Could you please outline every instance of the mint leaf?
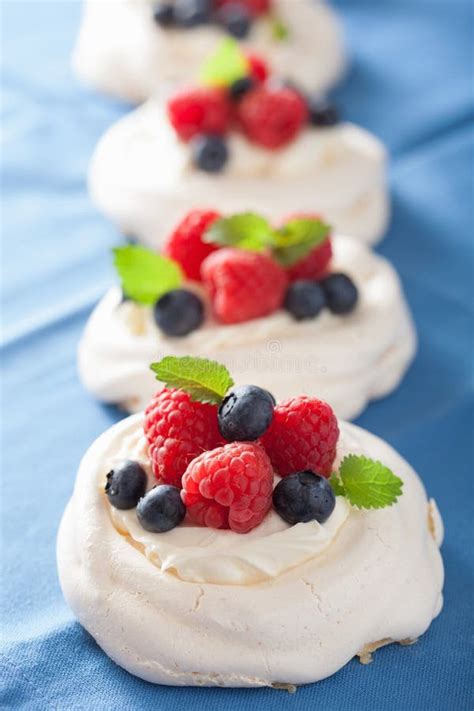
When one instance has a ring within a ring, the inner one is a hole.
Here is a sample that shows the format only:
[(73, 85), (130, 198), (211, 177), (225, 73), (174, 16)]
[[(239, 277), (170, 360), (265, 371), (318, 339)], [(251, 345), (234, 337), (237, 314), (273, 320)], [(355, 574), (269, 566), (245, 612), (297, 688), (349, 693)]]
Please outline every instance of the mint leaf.
[(200, 75), (201, 82), (206, 85), (217, 86), (229, 86), (235, 81), (248, 75), (249, 71), (248, 61), (236, 41), (230, 38), (227, 38), (220, 43), (215, 52), (210, 55), (205, 61), (201, 68)]
[(284, 41), (288, 39), (290, 35), (290, 32), (288, 27), (278, 16), (274, 15), (270, 17), (271, 25), (271, 31), (273, 39), (280, 41)]
[(339, 478), (334, 481), (330, 480), (334, 491), (345, 496), (351, 504), (359, 508), (381, 508), (392, 505), (402, 493), (403, 482), (387, 467), (377, 461), (361, 456), (351, 454), (345, 457), (341, 464), (338, 474)]
[(157, 380), (165, 383), (167, 387), (177, 388), (185, 391), (190, 395), (192, 400), (219, 405), (228, 390), (234, 383), (226, 367), (216, 361), (195, 357), (182, 357), (166, 356), (158, 362), (151, 364), (150, 368), (155, 373)]
[(294, 218), (275, 231), (267, 219), (255, 213), (248, 212), (236, 214), (226, 218), (222, 218), (213, 223), (204, 236), (204, 241), (216, 244), (220, 246), (229, 246), (252, 251), (262, 251), (271, 247), (274, 258), (284, 267), (289, 267), (304, 257), (316, 246), (324, 242), (330, 231), (330, 226), (315, 218)]
[(204, 236), (204, 241), (216, 244), (222, 246), (230, 246), (253, 251), (261, 251), (268, 247), (272, 242), (273, 238), (273, 231), (269, 222), (263, 217), (255, 213), (248, 212), (236, 214), (226, 218), (221, 218), (214, 222), (206, 232)]
[(274, 243), (273, 254), (276, 260), (284, 267), (289, 267), (302, 259), (314, 248), (324, 242), (329, 235), (330, 230), (330, 226), (318, 219), (312, 218), (295, 218), (284, 225), (274, 233)]
[(131, 300), (147, 305), (152, 305), (165, 293), (180, 286), (183, 276), (179, 265), (172, 260), (144, 247), (133, 245), (113, 248), (114, 264), (120, 278), (123, 291)]

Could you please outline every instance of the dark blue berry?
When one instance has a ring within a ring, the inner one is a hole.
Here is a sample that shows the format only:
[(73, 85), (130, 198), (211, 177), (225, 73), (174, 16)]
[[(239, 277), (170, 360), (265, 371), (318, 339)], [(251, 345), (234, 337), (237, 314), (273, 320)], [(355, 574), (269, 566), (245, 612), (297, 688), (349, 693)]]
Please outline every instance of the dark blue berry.
[(180, 495), (180, 490), (176, 487), (169, 485), (159, 485), (150, 490), (145, 497), (140, 500), (137, 507), (137, 516), (140, 523), (145, 530), (158, 533), (165, 532), (174, 528), (183, 521), (186, 511)]
[(136, 462), (130, 460), (126, 460), (112, 470), (107, 475), (107, 481), (105, 487), (106, 494), (111, 505), (118, 509), (127, 510), (135, 507), (140, 499), (144, 496), (147, 482), (147, 475), (143, 468)]
[(271, 423), (275, 404), (275, 400), (269, 392), (259, 387), (251, 385), (234, 387), (226, 396), (219, 407), (218, 416), (218, 424), (220, 432), (227, 441), (250, 441), (258, 439), (267, 430)]
[(231, 99), (235, 100), (239, 100), (241, 98), (250, 90), (255, 86), (255, 80), (251, 77), (247, 76), (236, 80), (231, 84), (229, 88), (229, 92)]
[(356, 306), (358, 299), (358, 291), (353, 281), (347, 275), (340, 273), (336, 273), (327, 277), (320, 282), (325, 294), (328, 308), (335, 314), (342, 315), (350, 313)]
[(210, 21), (211, 11), (211, 0), (176, 0), (174, 7), (174, 14), (175, 22), (182, 27), (189, 28), (195, 27), (199, 25), (208, 23)]
[(174, 4), (167, 2), (159, 2), (153, 9), (153, 18), (155, 22), (159, 25), (163, 27), (168, 27), (173, 25), (175, 20), (174, 13)]
[(340, 122), (337, 110), (335, 106), (326, 100), (322, 99), (319, 97), (313, 97), (308, 100), (309, 120), (310, 124), (321, 127), (327, 127), (335, 125)]
[(244, 39), (248, 34), (251, 28), (252, 21), (249, 13), (243, 5), (237, 2), (233, 3), (225, 4), (218, 12), (216, 16), (217, 22), (223, 26), (227, 31), (231, 35), (238, 39)]
[(157, 301), (153, 310), (154, 320), (163, 333), (170, 336), (185, 336), (198, 328), (202, 324), (204, 317), (204, 307), (197, 295), (184, 289), (176, 289), (168, 292)]
[(310, 471), (300, 471), (284, 477), (276, 486), (273, 493), (273, 505), (277, 513), (288, 523), (292, 525), (301, 522), (307, 522), (313, 520), (324, 523), (333, 512), (335, 505), (335, 495), (327, 479)]
[(211, 135), (204, 135), (196, 138), (192, 143), (192, 149), (193, 161), (196, 167), (206, 172), (213, 173), (220, 172), (224, 167), (228, 159), (228, 149), (225, 142), (222, 137)]
[(284, 307), (297, 320), (311, 319), (318, 315), (325, 305), (326, 301), (324, 292), (321, 286), (316, 282), (308, 280), (297, 280), (289, 286), (285, 296)]

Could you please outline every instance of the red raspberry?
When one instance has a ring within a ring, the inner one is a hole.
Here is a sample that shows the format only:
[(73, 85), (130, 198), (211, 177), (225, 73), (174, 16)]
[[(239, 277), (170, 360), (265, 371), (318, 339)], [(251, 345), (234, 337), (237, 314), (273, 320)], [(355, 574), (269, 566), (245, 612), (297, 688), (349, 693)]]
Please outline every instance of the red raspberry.
[(224, 323), (237, 323), (265, 316), (278, 309), (282, 305), (287, 284), (287, 279), (283, 270), (269, 255), (232, 248), (223, 248), (210, 255), (202, 264), (201, 275), (211, 299), (216, 317)]
[(271, 425), (261, 439), (276, 471), (282, 476), (302, 470), (309, 470), (326, 477), (330, 476), (335, 455), (339, 432), (337, 419), (328, 403), (306, 396), (299, 396), (287, 400), (277, 405)]
[(251, 16), (256, 17), (268, 13), (271, 8), (271, 0), (216, 0), (215, 4), (217, 9), (226, 5), (233, 4), (231, 5), (238, 4), (244, 6)]
[(287, 274), (290, 282), (303, 279), (306, 280), (318, 280), (325, 276), (328, 270), (328, 267), (332, 257), (332, 248), (331, 239), (328, 237), (325, 241), (313, 249), (302, 259), (287, 269)]
[(249, 65), (250, 74), (254, 80), (260, 83), (265, 81), (268, 77), (269, 73), (268, 65), (262, 57), (256, 53), (250, 52), (246, 52), (245, 55)]
[[(328, 270), (329, 265), (333, 255), (332, 248), (331, 237), (329, 234), (327, 239), (309, 252), (305, 257), (294, 264), (286, 270), (290, 283), (297, 280), (318, 280), (325, 276)], [(320, 215), (309, 213), (299, 213), (290, 215), (284, 219), (283, 224), (294, 219), (308, 219), (321, 220)]]
[(268, 85), (259, 85), (243, 96), (237, 107), (237, 119), (241, 129), (248, 139), (269, 149), (279, 148), (287, 144), (295, 138), (307, 120), (308, 114), (307, 106), (300, 94), (290, 87), (279, 87)]
[(213, 449), (225, 443), (218, 430), (216, 406), (192, 401), (188, 393), (180, 390), (163, 389), (155, 395), (145, 411), (144, 430), (148, 442), (154, 475), (159, 481), (179, 487), (182, 475), (191, 461), (205, 450)]
[(180, 138), (184, 141), (188, 141), (198, 134), (204, 134), (223, 135), (228, 130), (231, 118), (231, 105), (226, 91), (222, 88), (210, 87), (186, 88), (176, 93), (168, 102), (167, 108), (170, 121)]
[(270, 460), (260, 444), (244, 442), (234, 442), (202, 454), (190, 463), (183, 477), (182, 499), (187, 508), (187, 512), (191, 520), (198, 524), (214, 528), (229, 528), (238, 533), (246, 533), (261, 523), (271, 506), (274, 475)]
[(202, 261), (218, 248), (214, 245), (203, 242), (202, 238), (205, 232), (220, 216), (218, 212), (207, 210), (191, 210), (178, 225), (165, 242), (163, 249), (164, 253), (179, 263), (189, 279), (200, 281), (201, 277), (200, 273)]

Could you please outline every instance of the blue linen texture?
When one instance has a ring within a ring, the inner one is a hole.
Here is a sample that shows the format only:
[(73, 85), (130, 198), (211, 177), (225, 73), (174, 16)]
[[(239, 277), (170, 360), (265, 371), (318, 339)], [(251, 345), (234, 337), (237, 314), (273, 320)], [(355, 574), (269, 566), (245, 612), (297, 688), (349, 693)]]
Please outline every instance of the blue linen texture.
[(352, 63), (348, 77), (334, 95), (345, 117), (371, 129), (387, 144), (392, 155), (390, 180), (394, 219), (380, 250), (399, 269), (421, 338), (418, 355), (402, 385), (392, 396), (370, 406), (358, 423), (388, 440), (416, 467), (441, 509), (447, 530), (443, 551), (446, 568), (445, 609), (418, 644), (404, 649), (394, 645), (380, 650), (368, 668), (353, 660), (331, 679), (299, 689), (295, 695), (276, 690), (180, 689), (155, 686), (133, 677), (112, 663), (75, 620), (63, 600), (56, 575), (55, 538), (61, 514), (70, 495), (78, 462), (92, 440), (122, 416), (116, 409), (95, 403), (81, 388), (76, 372), (76, 345), (92, 308), (113, 279), (108, 250), (119, 239), (113, 227), (95, 212), (86, 194), (85, 177), (88, 159), (102, 132), (130, 108), (80, 87), (70, 74), (69, 58), (80, 16), (79, 1), (3, 0), (3, 216), (3, 395), (2, 574), (1, 709), (161, 710), (324, 711), (472, 710), (472, 601), (473, 563), (472, 526), (473, 476), (471, 439), (473, 428), (472, 346), (473, 202), (472, 178), (474, 131), (472, 120), (472, 5), (466, 0), (338, 0), (334, 4), (345, 24)]

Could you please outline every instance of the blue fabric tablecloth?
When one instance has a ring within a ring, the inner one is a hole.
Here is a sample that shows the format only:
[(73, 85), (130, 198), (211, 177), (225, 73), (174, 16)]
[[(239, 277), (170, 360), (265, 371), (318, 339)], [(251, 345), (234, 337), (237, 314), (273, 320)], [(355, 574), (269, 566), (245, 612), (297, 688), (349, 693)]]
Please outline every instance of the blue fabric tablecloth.
[(75, 348), (91, 308), (112, 279), (108, 249), (118, 239), (113, 228), (94, 211), (87, 197), (84, 178), (89, 156), (100, 134), (128, 108), (77, 86), (69, 70), (69, 57), (81, 10), (77, 2), (2, 1), (4, 146), (2, 150), (4, 335), (2, 389), (2, 641), (0, 663), (2, 674), (1, 708), (30, 709), (145, 709), (308, 710), (472, 710), (473, 475), (472, 436), (473, 428), (472, 339), (473, 222), (472, 13), (470, 0), (339, 0), (336, 4), (344, 19), (353, 60), (351, 72), (336, 94), (345, 116), (376, 132), (387, 144), (393, 156), (391, 176), (394, 209), (391, 230), (379, 250), (399, 268), (421, 337), (418, 356), (400, 390), (369, 408), (359, 423), (387, 439), (413, 463), (439, 504), (447, 527), (443, 551), (446, 567), (445, 609), (419, 644), (409, 648), (388, 647), (378, 652), (371, 667), (352, 662), (330, 680), (300, 689), (295, 695), (270, 690), (178, 689), (153, 686), (132, 677), (114, 665), (75, 620), (62, 599), (55, 570), (55, 536), (63, 508), (71, 492), (77, 464), (90, 442), (121, 415), (93, 401), (79, 386), (75, 361)]

